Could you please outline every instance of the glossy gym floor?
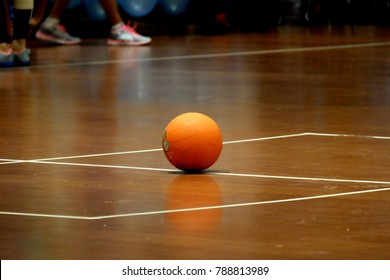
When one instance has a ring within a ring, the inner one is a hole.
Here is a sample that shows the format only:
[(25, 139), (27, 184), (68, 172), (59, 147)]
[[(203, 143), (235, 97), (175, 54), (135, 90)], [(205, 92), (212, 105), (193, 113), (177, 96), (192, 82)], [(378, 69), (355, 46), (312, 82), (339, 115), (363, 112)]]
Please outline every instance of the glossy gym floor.
[[(57, 46), (32, 41), (32, 66), (0, 70), (0, 259), (390, 259), (390, 29), (386, 27), (358, 26), (308, 28), (297, 26), (284, 26), (264, 32), (211, 35), (155, 36), (151, 45), (142, 47), (108, 47), (103, 39), (89, 39), (76, 46)], [(162, 132), (171, 119), (184, 112), (200, 112), (213, 118), (220, 126), (224, 143), (220, 159), (203, 174), (186, 174), (176, 169), (166, 160), (161, 147)]]

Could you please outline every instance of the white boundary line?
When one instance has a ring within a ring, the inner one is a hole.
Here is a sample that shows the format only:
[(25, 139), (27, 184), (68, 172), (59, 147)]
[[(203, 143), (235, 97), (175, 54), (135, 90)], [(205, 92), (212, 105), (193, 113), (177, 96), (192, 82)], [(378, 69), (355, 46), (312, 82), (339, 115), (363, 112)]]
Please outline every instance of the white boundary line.
[(293, 53), (304, 52), (323, 51), (327, 51), (347, 49), (361, 48), (378, 47), (383, 47), (390, 46), (390, 42), (373, 42), (371, 43), (363, 43), (340, 45), (309, 47), (288, 48), (284, 49), (259, 50), (255, 51), (234, 52), (224, 53), (204, 54), (186, 55), (178, 56), (156, 57), (145, 58), (135, 59), (112, 60), (102, 61), (83, 62), (69, 63), (53, 64), (45, 65), (32, 65), (27, 69), (40, 68), (49, 68), (66, 67), (85, 66), (100, 65), (129, 63), (140, 62), (167, 61), (183, 60), (198, 59), (203, 59), (225, 57), (242, 56), (265, 55), (270, 54)]
[(162, 151), (162, 148), (158, 148), (156, 149), (136, 150), (131, 151), (117, 152), (108, 153), (94, 154), (85, 155), (73, 156), (69, 156), (57, 157), (40, 159), (34, 160), (30, 160), (30, 162), (39, 161), (49, 161), (53, 160), (70, 159), (80, 158), (99, 157), (103, 156), (122, 155), (128, 154), (145, 153), (158, 151)]
[[(363, 180), (346, 179), (328, 178), (305, 177), (293, 176), (282, 176), (276, 175), (256, 174), (234, 173), (218, 172), (204, 172), (207, 174), (223, 176), (242, 177), (260, 178), (271, 179), (295, 180), (302, 181), (316, 181), (333, 182), (348, 183), (371, 184), (390, 185), (390, 181)], [(146, 171), (151, 171), (174, 172), (180, 172), (180, 170), (176, 169), (155, 168), (151, 167), (126, 166), (118, 165), (93, 164), (81, 163), (60, 162), (32, 160), (31, 163), (43, 164), (54, 165), (77, 166), (88, 167), (105, 168), (120, 169), (124, 169)]]
[[(287, 199), (246, 203), (194, 208), (189, 208), (173, 210), (166, 210), (146, 212), (112, 215), (92, 217), (74, 216), (62, 215), (44, 214), (24, 213), (0, 211), (0, 215), (10, 215), (38, 217), (70, 219), (89, 220), (94, 220), (148, 215), (165, 214), (179, 212), (197, 211), (215, 209), (220, 209), (268, 204), (272, 204), (308, 200), (335, 197), (376, 192), (389, 191), (390, 188), (384, 188), (334, 194)], [(105, 156), (125, 154), (143, 153), (159, 151), (163, 149), (153, 149), (133, 151), (110, 153), (74, 156), (50, 158), (37, 160), (20, 160), (0, 159), (0, 161), (4, 160), (6, 162), (0, 162), (0, 164), (27, 163), (78, 166), (108, 168), (142, 170), (153, 171), (174, 172), (179, 170), (173, 169), (152, 168), (144, 167), (122, 166), (109, 165), (91, 164), (56, 162), (50, 160)], [(390, 182), (385, 181), (365, 180), (356, 180), (329, 178), (314, 178), (308, 177), (280, 176), (256, 174), (245, 174), (217, 172), (208, 172), (208, 174), (227, 176), (249, 177), (275, 179), (313, 181), (345, 182), (352, 183), (377, 184), (386, 185), (390, 185)], [(308, 136), (343, 137), (362, 137), (374, 139), (385, 139), (389, 141), (390, 137), (382, 136), (369, 136), (359, 135), (341, 134), (319, 133), (307, 132), (303, 133), (275, 136), (248, 139), (224, 142), (224, 144), (231, 144), (260, 141), (287, 138), (291, 137)]]
[(23, 163), (27, 161), (24, 160), (20, 160), (8, 159), (0, 159), (0, 165), (11, 164)]
[[(262, 137), (258, 138), (244, 139), (239, 140), (227, 141), (223, 142), (224, 145), (243, 143), (261, 141), (280, 139), (287, 138), (306, 136), (311, 136), (334, 137), (359, 137), (366, 138), (379, 139), (390, 140), (390, 137), (386, 136), (371, 136), (363, 135), (341, 134), (320, 133), (310, 132), (306, 132), (302, 133), (274, 136)], [(92, 154), (72, 156), (63, 156), (59, 157), (45, 158), (29, 160), (5, 159), (0, 159), (0, 161), (5, 161), (0, 163), (1, 164), (24, 163), (38, 161), (49, 161), (67, 159), (85, 158), (106, 156), (119, 155), (132, 154), (153, 152), (162, 151), (162, 148), (154, 148), (156, 149), (135, 150), (119, 152), (104, 153), (96, 154)]]
[(260, 205), (284, 203), (310, 200), (331, 198), (338, 197), (370, 193), (390, 191), (390, 187), (388, 188), (374, 189), (357, 191), (340, 193), (323, 195), (303, 197), (284, 199), (265, 201), (254, 202), (211, 206), (191, 208), (187, 208), (170, 210), (153, 211), (122, 214), (118, 214), (110, 215), (89, 217), (81, 216), (58, 215), (52, 214), (26, 213), (0, 211), (0, 215), (4, 215), (27, 216), (32, 217), (55, 218), (69, 219), (86, 220), (96, 220), (109, 219), (131, 217), (139, 216), (156, 215), (175, 213), (181, 212), (200, 211), (218, 209), (223, 209), (239, 207), (258, 206)]
[[(156, 148), (156, 149), (134, 150), (130, 151), (118, 152), (107, 153), (95, 154), (86, 155), (70, 156), (56, 157), (50, 158), (46, 158), (31, 160), (26, 160), (22, 162), (46, 161), (58, 160), (67, 159), (83, 158), (94, 157), (106, 156), (119, 155), (131, 154), (142, 153), (154, 152), (158, 151), (162, 151), (162, 148)], [(223, 142), (224, 145), (233, 144), (260, 141), (270, 140), (282, 138), (286, 138), (297, 137), (307, 135), (307, 133), (300, 133), (298, 134), (291, 134), (276, 136), (265, 137), (257, 138), (247, 139), (232, 141)]]
[(260, 178), (271, 179), (294, 180), (299, 181), (314, 181), (331, 182), (348, 183), (369, 184), (390, 185), (390, 181), (365, 180), (346, 179), (330, 178), (305, 177), (293, 176), (285, 176), (273, 175), (251, 174), (228, 173), (227, 173), (210, 172), (209, 174), (225, 176), (248, 177)]
[[(142, 153), (153, 152), (162, 150), (162, 148), (154, 149), (137, 150), (121, 152), (106, 153), (85, 155), (57, 157), (32, 160), (10, 160), (7, 162), (0, 163), (1, 164), (24, 163), (32, 163), (41, 164), (73, 166), (94, 167), (103, 168), (124, 169), (146, 171), (175, 172), (180, 172), (180, 170), (172, 169), (148, 167), (114, 165), (96, 164), (80, 163), (62, 162), (54, 161), (52, 160), (71, 159), (95, 157)], [(209, 174), (223, 176), (245, 177), (288, 180), (311, 181), (336, 182), (367, 184), (373, 184), (390, 185), (390, 181), (366, 180), (345, 179), (335, 178), (326, 178), (308, 177), (292, 176), (257, 174), (232, 173), (222, 172), (212, 172), (206, 172)], [(361, 137), (373, 139), (385, 139), (389, 141), (390, 137), (384, 136), (367, 136), (363, 135), (341, 134), (306, 132), (303, 133), (282, 135), (238, 140), (234, 141), (229, 141), (223, 142), (224, 145), (250, 142), (289, 138), (295, 137), (308, 136), (333, 137)]]
[(374, 136), (362, 135), (344, 134), (338, 134), (322, 133), (306, 132), (308, 133), (303, 133), (303, 135), (309, 136), (313, 136), (332, 137), (349, 137), (364, 138), (377, 139), (390, 140), (390, 137), (388, 136)]
[(172, 172), (179, 171), (181, 170), (175, 169), (155, 168), (144, 167), (132, 166), (112, 165), (98, 164), (96, 164), (78, 163), (64, 162), (46, 161), (34, 160), (28, 161), (32, 163), (51, 165), (60, 165), (71, 166), (92, 167), (104, 168), (121, 169), (139, 170), (144, 171), (155, 171)]
[(222, 143), (226, 145), (229, 144), (233, 144), (242, 143), (259, 141), (263, 141), (270, 140), (287, 138), (298, 137), (302, 136), (309, 135), (308, 133), (300, 133), (296, 134), (290, 134), (286, 135), (274, 136), (265, 137), (248, 139), (232, 141), (226, 141)]

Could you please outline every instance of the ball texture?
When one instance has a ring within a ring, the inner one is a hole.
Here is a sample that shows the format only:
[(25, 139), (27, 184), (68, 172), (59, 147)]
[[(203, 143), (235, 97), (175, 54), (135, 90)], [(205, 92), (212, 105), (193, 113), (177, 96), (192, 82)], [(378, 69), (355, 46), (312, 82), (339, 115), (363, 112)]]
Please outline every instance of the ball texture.
[(164, 154), (170, 163), (177, 168), (187, 172), (200, 172), (212, 166), (218, 159), (222, 150), (222, 136), (219, 127), (215, 121), (206, 115), (199, 113), (192, 112), (182, 114), (173, 119), (167, 126), (164, 132), (162, 142)]

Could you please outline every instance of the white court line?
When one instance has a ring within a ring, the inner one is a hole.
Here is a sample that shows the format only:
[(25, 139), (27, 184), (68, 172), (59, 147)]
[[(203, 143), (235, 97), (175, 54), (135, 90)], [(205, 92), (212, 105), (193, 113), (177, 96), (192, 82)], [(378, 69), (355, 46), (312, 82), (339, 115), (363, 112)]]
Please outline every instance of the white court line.
[(310, 177), (288, 176), (271, 175), (255, 174), (243, 174), (237, 173), (211, 172), (207, 174), (212, 174), (224, 176), (248, 177), (262, 178), (269, 179), (295, 180), (300, 181), (316, 181), (331, 182), (348, 183), (371, 184), (390, 185), (390, 181), (365, 180), (346, 179), (330, 178), (322, 178)]
[(136, 150), (120, 152), (103, 153), (99, 154), (80, 155), (76, 156), (66, 156), (60, 157), (46, 158), (42, 159), (30, 160), (30, 162), (39, 161), (48, 161), (53, 160), (70, 159), (80, 158), (97, 157), (105, 156), (120, 155), (130, 154), (143, 153), (159, 151), (162, 151), (162, 148), (158, 148), (156, 149)]
[(307, 47), (289, 48), (283, 49), (261, 50), (253, 51), (235, 52), (223, 53), (205, 54), (187, 55), (177, 56), (157, 57), (128, 59), (118, 60), (96, 61), (86, 62), (64, 63), (59, 64), (39, 65), (32, 65), (27, 69), (40, 68), (50, 68), (65, 67), (86, 66), (129, 63), (140, 62), (165, 61), (186, 60), (195, 59), (199, 59), (216, 58), (223, 57), (242, 56), (265, 55), (269, 54), (292, 53), (302, 52), (325, 51), (359, 48), (380, 47), (386, 46), (390, 46), (390, 42), (375, 42), (371, 43), (362, 43), (342, 45), (319, 46), (317, 47)]
[(22, 163), (26, 162), (25, 160), (21, 160), (7, 159), (0, 159), (0, 165), (11, 164)]
[[(204, 172), (207, 174), (223, 176), (246, 177), (256, 178), (275, 179), (291, 180), (304, 181), (316, 181), (333, 182), (348, 183), (371, 184), (390, 185), (390, 181), (364, 180), (345, 179), (329, 178), (304, 177), (292, 176), (286, 176), (258, 174), (233, 173), (219, 172), (211, 172)], [(77, 163), (64, 162), (42, 161), (34, 160), (29, 162), (40, 164), (59, 165), (74, 166), (91, 167), (104, 168), (121, 169), (125, 169), (145, 171), (151, 171), (174, 172), (181, 172), (177, 169), (156, 168), (150, 167), (127, 166), (115, 165), (95, 164)]]
[[(36, 160), (30, 160), (31, 163), (45, 164), (62, 165), (74, 166), (93, 167), (103, 168), (126, 169), (146, 171), (178, 172), (179, 170), (175, 169), (171, 169), (147, 167), (129, 166), (114, 165), (94, 164), (80, 163), (58, 162), (51, 161), (57, 159), (64, 159), (81, 158), (114, 155), (160, 151), (163, 149), (153, 149), (136, 151), (132, 151), (111, 153), (88, 155), (74, 156), (51, 158)], [(321, 178), (311, 177), (289, 176), (278, 175), (256, 174), (233, 173), (221, 172), (206, 172), (209, 174), (224, 176), (245, 177), (288, 180), (311, 181), (336, 182), (345, 183), (373, 184), (390, 185), (390, 181), (366, 180), (345, 179), (335, 178)], [(314, 136), (357, 137), (358, 135), (344, 134), (330, 134), (322, 133), (307, 132), (303, 133), (283, 135), (255, 138), (224, 142), (224, 144), (233, 144), (249, 142), (288, 138), (304, 136)], [(390, 137), (378, 136), (358, 136), (359, 137), (390, 139)]]
[(380, 192), (390, 191), (390, 188), (383, 188), (379, 189), (374, 189), (340, 193), (305, 197), (294, 198), (264, 201), (233, 204), (220, 205), (216, 206), (198, 207), (194, 208), (187, 208), (171, 210), (165, 210), (133, 213), (98, 216), (92, 217), (63, 215), (47, 214), (30, 213), (14, 212), (0, 211), (0, 215), (28, 216), (31, 217), (58, 218), (65, 219), (88, 220), (96, 220), (109, 219), (131, 217), (139, 216), (156, 215), (175, 213), (182, 212), (200, 211), (218, 209), (225, 209), (239, 207), (260, 206), (258, 205), (275, 204), (293, 202), (330, 198), (362, 194)]
[(261, 141), (270, 140), (287, 138), (298, 137), (308, 135), (308, 133), (301, 133), (297, 134), (292, 134), (276, 136), (265, 137), (248, 139), (232, 141), (228, 141), (222, 143), (224, 144), (229, 144), (244, 143), (248, 142)]
[[(375, 189), (335, 194), (308, 197), (294, 198), (278, 200), (255, 202), (207, 207), (179, 209), (175, 210), (166, 210), (147, 212), (123, 214), (92, 217), (74, 216), (62, 215), (44, 214), (24, 213), (0, 211), (0, 215), (12, 215), (38, 217), (71, 219), (88, 220), (94, 220), (115, 218), (150, 215), (174, 213), (176, 212), (197, 211), (204, 210), (251, 206), (267, 204), (272, 204), (288, 202), (300, 201), (350, 195), (386, 191), (390, 190), (390, 188), (383, 188), (379, 189)], [(238, 176), (262, 178), (295, 180), (310, 181), (322, 181), (341, 182), (390, 185), (390, 182), (385, 181), (363, 180), (355, 180), (328, 178), (292, 177), (294, 176), (280, 176), (256, 174), (221, 173), (218, 172), (207, 172), (210, 174), (225, 176)], [(120, 166), (91, 164), (54, 162), (44, 161), (50, 159), (45, 159), (41, 160), (13, 160), (7, 163), (29, 162), (33, 163), (77, 166), (96, 167), (109, 168), (128, 169), (154, 171), (173, 172), (179, 170), (173, 169), (152, 168), (142, 167)], [(390, 137), (378, 136), (361, 136), (345, 134), (336, 134), (314, 133), (308, 132), (304, 133), (278, 136), (265, 137), (224, 142), (224, 144), (230, 144), (283, 138), (309, 135), (316, 136), (337, 136), (360, 137), (390, 139)], [(149, 150), (145, 150), (125, 152), (126, 153), (130, 153), (158, 151), (162, 149), (151, 149)], [(98, 154), (94, 156), (118, 154), (123, 154), (123, 152), (117, 153)], [(78, 157), (89, 157), (87, 156), (75, 156)], [(56, 160), (61, 158), (52, 158)], [(65, 157), (68, 158), (76, 158), (74, 157)]]
[[(275, 136), (262, 137), (258, 138), (244, 139), (239, 140), (227, 141), (223, 142), (224, 145), (243, 143), (250, 142), (271, 140), (278, 139), (297, 137), (306, 136), (312, 136), (335, 137), (361, 137), (377, 139), (385, 139), (390, 140), (390, 137), (384, 136), (367, 136), (363, 135), (341, 134), (320, 133), (310, 132), (305, 132), (303, 133), (291, 134)], [(21, 163), (31, 162), (38, 161), (47, 161), (67, 159), (85, 158), (94, 157), (131, 154), (144, 153), (162, 151), (162, 148), (154, 148), (156, 149), (135, 150), (119, 152), (103, 153), (95, 154), (91, 154), (72, 156), (64, 156), (48, 158), (44, 158), (31, 160), (24, 160), (4, 159), (0, 159), (0, 161), (8, 161), (5, 163), (0, 163), (0, 164)]]
[[(156, 149), (134, 150), (130, 151), (116, 152), (109, 153), (93, 154), (86, 155), (70, 156), (66, 156), (49, 158), (45, 158), (25, 161), (25, 162), (44, 161), (60, 160), (65, 159), (85, 158), (92, 157), (108, 156), (117, 155), (133, 154), (140, 153), (146, 153), (151, 152), (162, 151), (162, 148), (156, 148)], [(240, 140), (223, 142), (223, 144), (233, 144), (249, 142), (260, 141), (276, 139), (282, 138), (286, 138), (302, 136), (306, 135), (308, 133), (301, 133), (297, 134), (292, 134), (276, 136), (264, 137), (260, 138), (244, 139)]]
[(111, 165), (97, 164), (76, 163), (64, 162), (44, 161), (36, 160), (32, 160), (28, 162), (40, 164), (55, 165), (77, 166), (88, 167), (110, 168), (115, 169), (129, 169), (133, 170), (150, 171), (156, 171), (171, 172), (178, 171), (180, 170), (174, 169), (154, 168), (143, 167), (131, 166)]
[(357, 137), (364, 138), (377, 139), (390, 140), (390, 137), (388, 136), (377, 136), (361, 135), (343, 134), (339, 134), (321, 133), (308, 132), (306, 133), (302, 133), (305, 135), (315, 136), (328, 137)]
[[(121, 152), (107, 153), (86, 155), (72, 156), (57, 157), (33, 160), (16, 160), (12, 163), (25, 162), (43, 164), (45, 164), (75, 166), (92, 167), (104, 168), (125, 169), (145, 171), (176, 172), (180, 171), (176, 169), (130, 166), (95, 164), (79, 163), (61, 162), (56, 162), (52, 160), (83, 158), (104, 156), (117, 155), (141, 153), (160, 151), (163, 149), (158, 149), (153, 149), (129, 151)], [(221, 172), (206, 172), (209, 174), (224, 176), (247, 177), (273, 179), (293, 180), (306, 181), (316, 181), (348, 183), (373, 184), (389, 185), (390, 181), (366, 180), (345, 179), (333, 178), (321, 178), (311, 177), (289, 176), (278, 175), (256, 174), (233, 173)], [(223, 144), (233, 144), (257, 141), (269, 140), (287, 138), (305, 136), (352, 137), (381, 138), (379, 139), (390, 139), (390, 137), (380, 136), (365, 136), (346, 134), (338, 134), (322, 133), (306, 132), (304, 133), (292, 134), (257, 138), (245, 139), (233, 141), (227, 141)]]

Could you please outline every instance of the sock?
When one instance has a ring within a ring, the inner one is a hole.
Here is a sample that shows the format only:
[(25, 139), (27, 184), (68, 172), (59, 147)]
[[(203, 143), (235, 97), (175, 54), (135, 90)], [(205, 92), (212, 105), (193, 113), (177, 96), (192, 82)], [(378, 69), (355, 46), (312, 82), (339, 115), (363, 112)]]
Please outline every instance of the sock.
[(6, 43), (0, 43), (0, 53), (4, 55), (10, 55), (12, 53), (12, 49), (10, 45)]
[(123, 26), (123, 22), (119, 22), (121, 23), (118, 23), (114, 25), (112, 25), (111, 30), (116, 30)]
[(44, 21), (42, 25), (46, 28), (48, 29), (52, 29), (59, 24), (60, 20), (56, 18), (48, 17), (47, 17), (45, 21)]

